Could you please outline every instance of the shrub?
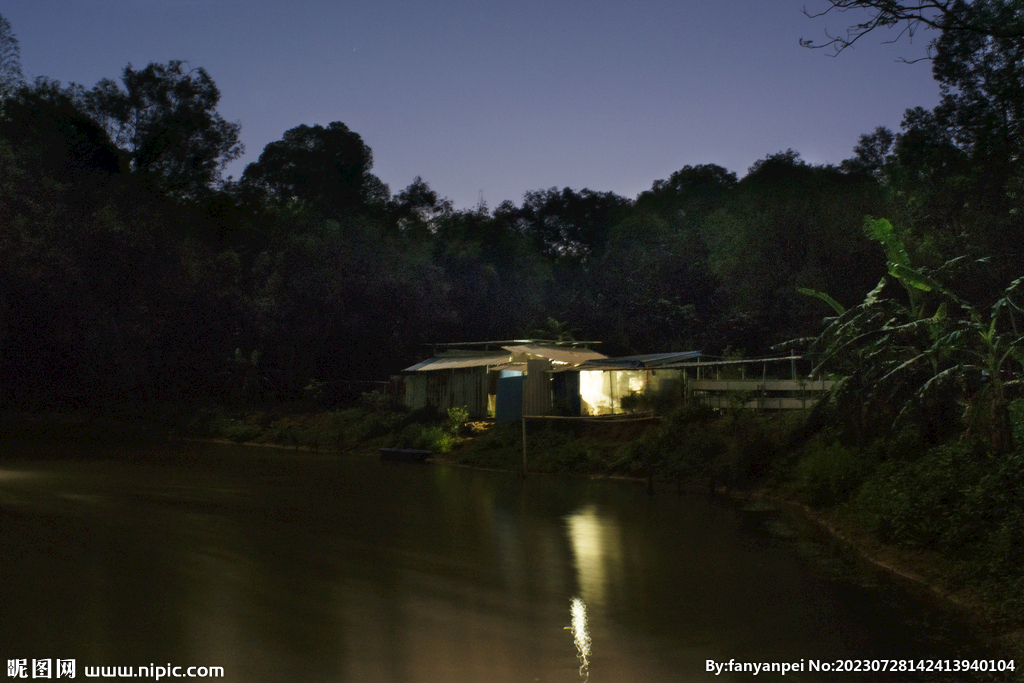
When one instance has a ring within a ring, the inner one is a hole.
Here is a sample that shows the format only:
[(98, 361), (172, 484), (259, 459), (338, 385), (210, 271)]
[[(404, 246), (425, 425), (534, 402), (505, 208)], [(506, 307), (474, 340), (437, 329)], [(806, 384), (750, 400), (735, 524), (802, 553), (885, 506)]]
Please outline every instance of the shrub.
[(641, 396), (635, 392), (632, 392), (627, 395), (621, 397), (620, 402), (620, 406), (623, 411), (627, 413), (636, 413), (641, 407)]
[(442, 426), (437, 425), (433, 426), (427, 426), (422, 428), (412, 448), (428, 450), (434, 453), (445, 453), (451, 451), (456, 441), (456, 439)]
[(808, 444), (806, 454), (798, 462), (795, 469), (795, 480), (798, 496), (806, 503), (817, 506), (832, 506), (847, 499), (869, 474), (874, 464), (873, 458), (866, 451), (847, 448), (836, 440), (825, 446), (817, 440), (813, 440)]
[(371, 391), (362, 393), (358, 402), (368, 411), (373, 412), (381, 412), (390, 408), (392, 403), (390, 397), (384, 392), (376, 389)]
[(449, 433), (453, 435), (457, 435), (462, 432), (469, 419), (469, 414), (467, 408), (465, 407), (453, 407), (448, 409), (446, 422)]
[(456, 438), (442, 425), (426, 425), (413, 423), (403, 428), (396, 438), (394, 445), (401, 448), (410, 448), (428, 450), (434, 453), (443, 453), (451, 451), (456, 442)]
[(677, 481), (685, 478), (706, 473), (714, 460), (728, 449), (725, 440), (712, 423), (717, 415), (712, 409), (701, 406), (680, 409), (667, 416), (663, 422), (621, 448), (618, 457), (612, 464), (614, 468), (631, 475), (644, 475), (650, 466)]
[[(895, 460), (884, 463), (864, 484), (854, 501), (862, 517), (884, 540), (915, 545), (936, 545), (955, 536), (961, 541), (969, 537), (977, 537), (977, 520), (969, 523), (970, 509), (980, 513), (981, 496), (971, 494), (971, 488), (978, 485), (985, 457), (979, 446), (972, 442), (955, 441), (931, 449), (922, 457), (915, 460)], [(974, 503), (964, 504), (971, 498), (977, 499)]]
[(226, 420), (220, 427), (220, 432), (223, 437), (241, 443), (255, 440), (261, 433), (261, 428), (257, 425), (249, 424), (235, 420)]

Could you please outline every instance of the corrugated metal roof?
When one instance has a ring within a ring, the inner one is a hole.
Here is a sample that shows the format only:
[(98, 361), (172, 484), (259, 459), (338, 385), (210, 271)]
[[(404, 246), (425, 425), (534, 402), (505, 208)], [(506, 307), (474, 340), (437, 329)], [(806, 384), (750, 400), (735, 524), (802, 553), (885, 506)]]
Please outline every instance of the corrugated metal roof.
[(486, 352), (449, 350), (440, 353), (431, 358), (427, 359), (405, 369), (404, 372), (445, 370), (497, 365), (508, 363), (511, 359), (511, 353), (507, 351), (490, 351)]
[(627, 356), (595, 359), (589, 360), (573, 369), (586, 370), (629, 370), (652, 369), (699, 358), (701, 351), (688, 351), (686, 352), (676, 352)]
[(539, 339), (517, 339), (513, 340), (500, 340), (465, 342), (452, 342), (430, 343), (426, 346), (451, 348), (451, 347), (474, 346), (495, 346), (504, 347), (510, 345), (533, 344), (548, 346), (566, 346), (572, 348), (579, 346), (596, 345), (602, 343), (599, 341), (566, 341)]
[(695, 367), (699, 365), (703, 367), (745, 364), (750, 365), (760, 363), (778, 362), (785, 361), (803, 360), (805, 356), (797, 355), (788, 355), (790, 356), (772, 357), (764, 358), (717, 360), (703, 360), (695, 359), (695, 362), (679, 363), (679, 367)]
[(578, 365), (588, 360), (605, 358), (604, 354), (588, 349), (581, 349), (562, 347), (545, 346), (533, 344), (524, 344), (526, 345), (505, 346), (504, 349), (514, 354), (522, 354), (551, 360), (560, 363), (572, 365)]

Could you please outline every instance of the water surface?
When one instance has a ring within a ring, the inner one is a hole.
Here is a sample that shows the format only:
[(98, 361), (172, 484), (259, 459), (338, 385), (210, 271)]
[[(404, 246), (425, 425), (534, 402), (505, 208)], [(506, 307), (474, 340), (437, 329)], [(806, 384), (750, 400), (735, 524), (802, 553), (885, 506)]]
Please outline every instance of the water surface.
[(968, 680), (963, 675), (751, 674), (708, 674), (705, 661), (789, 662), (881, 658), (971, 658), (989, 656), (954, 614), (877, 574), (851, 566), (830, 546), (801, 537), (777, 510), (751, 509), (721, 498), (663, 493), (654, 496), (630, 483), (510, 474), (238, 447), (189, 444), (175, 449), (73, 449), (54, 446), (8, 447), (0, 468), (0, 655), (11, 658), (76, 658), (81, 679), (83, 665), (223, 666), (229, 681), (410, 683), (599, 682), (801, 680)]

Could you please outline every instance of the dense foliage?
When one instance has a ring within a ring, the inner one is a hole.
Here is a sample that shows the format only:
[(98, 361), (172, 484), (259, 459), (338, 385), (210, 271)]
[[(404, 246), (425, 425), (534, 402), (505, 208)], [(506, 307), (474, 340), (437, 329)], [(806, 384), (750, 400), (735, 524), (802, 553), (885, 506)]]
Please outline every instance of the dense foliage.
[[(543, 329), (603, 341), (606, 354), (699, 349), (759, 354), (786, 340), (820, 334), (822, 309), (797, 290), (827, 292), (833, 302), (853, 310), (892, 265), (863, 226), (864, 216), (888, 217), (919, 273), (942, 271), (949, 323), (929, 338), (920, 323), (916, 342), (887, 356), (888, 364), (923, 355), (912, 371), (978, 368), (999, 383), (997, 403), (1011, 400), (1018, 366), (995, 358), (970, 362), (935, 348), (980, 330), (986, 311), (1000, 320), (990, 350), (977, 340), (960, 350), (998, 355), (1014, 345), (1013, 282), (1022, 274), (1020, 37), (946, 31), (934, 42), (942, 102), (935, 110), (909, 109), (899, 133), (882, 128), (861, 137), (851, 158), (836, 166), (810, 165), (789, 149), (757, 161), (742, 178), (715, 164), (684, 167), (633, 199), (591, 189), (547, 188), (490, 208), (456, 209), (419, 178), (395, 194), (372, 173), (373, 155), (368, 142), (341, 122), (299, 123), (266, 148), (237, 181), (221, 177), (224, 165), (241, 154), (238, 126), (217, 114), (219, 91), (207, 71), (180, 61), (125, 68), (119, 81), (104, 79), (91, 88), (43, 79), (24, 83), (12, 28), (2, 21), (3, 85), (0, 98), (0, 404), (11, 407), (106, 407), (130, 404), (215, 402), (246, 405), (293, 401), (315, 395), (330, 403), (356, 382), (382, 379), (421, 356), (427, 342), (517, 338)], [(903, 325), (937, 312), (915, 310), (914, 291), (889, 288), (872, 295), (877, 307), (898, 310)], [(1003, 25), (1020, 13), (994, 0), (971, 4), (971, 12), (1008, 13)], [(851, 346), (824, 363), (824, 371), (849, 374)], [(894, 416), (912, 386), (886, 394)], [(997, 423), (1002, 413), (973, 401), (975, 414)], [(852, 381), (893, 380), (882, 366)]]

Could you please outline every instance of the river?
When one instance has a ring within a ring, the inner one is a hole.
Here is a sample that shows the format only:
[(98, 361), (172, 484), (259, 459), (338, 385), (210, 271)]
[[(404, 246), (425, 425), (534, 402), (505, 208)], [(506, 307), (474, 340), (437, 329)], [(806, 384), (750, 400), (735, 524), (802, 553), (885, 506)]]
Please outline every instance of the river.
[[(993, 657), (951, 611), (885, 576), (850, 562), (828, 543), (807, 538), (783, 512), (711, 496), (657, 492), (626, 482), (512, 474), (235, 446), (187, 444), (175, 447), (110, 449), (47, 445), (5, 446), (0, 473), (0, 651), (10, 666), (39, 660), (74, 661), (78, 679), (94, 667), (132, 667), (145, 678), (176, 667), (223, 667), (226, 681), (402, 683), (610, 683), (789, 680), (973, 681), (963, 674), (839, 674), (808, 670), (814, 661), (893, 659), (972, 659)], [(800, 664), (804, 669), (786, 673), (708, 672), (708, 660), (727, 666), (728, 662)]]

